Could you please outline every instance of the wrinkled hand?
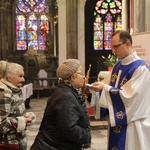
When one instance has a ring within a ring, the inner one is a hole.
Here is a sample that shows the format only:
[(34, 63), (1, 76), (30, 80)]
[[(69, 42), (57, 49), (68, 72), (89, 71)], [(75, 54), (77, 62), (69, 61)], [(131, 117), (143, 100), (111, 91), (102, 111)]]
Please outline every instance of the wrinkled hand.
[(25, 114), (24, 116), (26, 124), (27, 125), (29, 125), (32, 121), (32, 116), (28, 115)]

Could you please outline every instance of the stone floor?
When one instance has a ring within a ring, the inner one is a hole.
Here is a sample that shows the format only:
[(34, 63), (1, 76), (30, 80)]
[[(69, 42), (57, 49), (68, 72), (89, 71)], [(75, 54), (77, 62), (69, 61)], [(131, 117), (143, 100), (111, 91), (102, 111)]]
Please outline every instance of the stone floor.
[[(107, 150), (107, 121), (105, 121), (95, 120), (93, 116), (90, 116), (91, 120), (92, 138), (92, 143), (91, 148), (87, 149), (88, 150)], [(26, 110), (28, 111), (26, 112), (33, 112), (37, 117), (37, 119), (35, 123), (30, 126), (28, 126), (27, 130), (28, 142), (28, 146), (27, 150), (30, 150), (30, 146), (31, 146), (38, 131), (41, 120), (43, 116), (44, 109), (46, 105), (47, 98), (42, 98), (38, 99), (31, 99), (30, 104), (31, 108)]]

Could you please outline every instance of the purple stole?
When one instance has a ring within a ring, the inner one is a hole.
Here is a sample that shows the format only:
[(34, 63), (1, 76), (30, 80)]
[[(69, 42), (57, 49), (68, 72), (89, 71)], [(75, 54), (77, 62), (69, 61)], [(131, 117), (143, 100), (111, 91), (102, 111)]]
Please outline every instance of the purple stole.
[[(116, 126), (112, 127), (110, 127), (109, 136), (108, 149), (111, 150), (125, 150), (126, 133), (127, 127), (127, 121), (126, 110), (123, 103), (121, 98), (119, 94), (120, 87), (128, 81), (132, 76), (134, 72), (139, 66), (143, 64), (146, 65), (146, 63), (142, 60), (137, 60), (128, 65), (121, 65), (121, 61), (118, 61), (116, 65), (114, 66), (111, 77), (111, 81), (110, 85), (113, 86), (109, 91), (113, 106), (114, 110), (114, 116), (116, 124)], [(119, 70), (123, 70), (122, 71), (118, 84), (118, 86), (119, 87), (115, 88), (115, 85)]]

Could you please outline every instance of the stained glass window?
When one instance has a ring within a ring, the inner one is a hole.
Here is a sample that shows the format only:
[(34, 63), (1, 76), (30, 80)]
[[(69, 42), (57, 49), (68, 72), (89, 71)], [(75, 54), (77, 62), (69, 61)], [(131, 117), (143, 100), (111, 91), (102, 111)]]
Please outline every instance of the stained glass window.
[(30, 49), (39, 50), (45, 50), (46, 48), (46, 36), (48, 32), (49, 34), (49, 26), (50, 26), (48, 18), (46, 14), (48, 13), (48, 8), (46, 5), (46, 1), (44, 0), (18, 0), (18, 4), (16, 10), (16, 36), (17, 50), (26, 50)]
[(121, 14), (122, 10), (122, 0), (98, 0), (95, 7), (94, 16), (94, 50), (111, 50), (111, 42), (110, 44), (111, 35), (113, 32), (122, 28), (122, 18)]

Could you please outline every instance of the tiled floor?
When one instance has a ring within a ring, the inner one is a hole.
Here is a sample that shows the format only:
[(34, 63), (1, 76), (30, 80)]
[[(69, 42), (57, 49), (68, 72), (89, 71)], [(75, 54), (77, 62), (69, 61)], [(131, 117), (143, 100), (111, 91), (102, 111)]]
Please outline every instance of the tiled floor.
[[(87, 149), (88, 150), (106, 150), (107, 148), (107, 128), (103, 128), (106, 127), (107, 127), (107, 121), (101, 121), (93, 119), (93, 117), (91, 117), (91, 121), (92, 137), (92, 143), (91, 148)], [(30, 146), (31, 146), (38, 131), (41, 120), (43, 115), (44, 109), (46, 105), (47, 98), (40, 98), (39, 100), (35, 99), (31, 99), (30, 104), (31, 108), (26, 110), (29, 112), (33, 112), (37, 117), (37, 119), (35, 123), (27, 128), (28, 144), (28, 149), (26, 150), (30, 150)]]

